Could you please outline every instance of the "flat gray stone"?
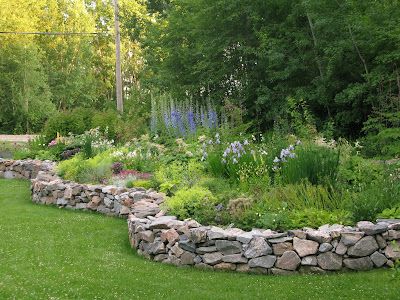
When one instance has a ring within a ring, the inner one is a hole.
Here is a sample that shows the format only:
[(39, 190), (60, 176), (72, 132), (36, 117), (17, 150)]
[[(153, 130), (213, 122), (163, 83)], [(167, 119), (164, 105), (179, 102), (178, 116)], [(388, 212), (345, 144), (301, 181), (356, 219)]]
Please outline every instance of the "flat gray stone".
[(239, 263), (241, 264), (249, 262), (247, 261), (249, 260), (240, 254), (232, 254), (230, 255), (224, 255), (222, 259), (224, 261), (222, 262), (233, 263)]
[(384, 232), (388, 229), (388, 227), (387, 223), (382, 223), (374, 224), (371, 222), (365, 221), (361, 221), (357, 223), (357, 228), (358, 226), (359, 230), (365, 232), (366, 235), (373, 235), (378, 234)]
[(270, 255), (266, 255), (268, 256), (255, 257), (257, 258), (250, 259), (248, 263), (249, 267), (253, 268), (258, 267), (264, 268), (268, 269), (273, 267), (276, 261), (276, 256)]
[(241, 234), (236, 237), (236, 240), (244, 244), (246, 244), (250, 243), (250, 242), (253, 237), (253, 232), (246, 232)]
[[(157, 204), (150, 202), (148, 202), (143, 200), (133, 204), (132, 208), (132, 212), (136, 217), (140, 218), (144, 218), (148, 216), (153, 216), (160, 212), (160, 208)], [(168, 227), (164, 227), (162, 228), (166, 228)], [(160, 222), (162, 221), (161, 219)]]
[(331, 242), (332, 238), (328, 233), (322, 231), (314, 230), (312, 231), (308, 231), (307, 234), (307, 239), (318, 242), (319, 243), (327, 243)]
[[(172, 227), (182, 221), (177, 221), (175, 216), (161, 216), (163, 217), (156, 218), (150, 223), (149, 228), (150, 229), (168, 229)], [(134, 214), (136, 217), (141, 218), (143, 218), (135, 214)]]
[(379, 249), (379, 247), (374, 237), (372, 236), (366, 236), (359, 240), (355, 245), (350, 247), (347, 252), (350, 256), (360, 257), (367, 256), (368, 256), (374, 252)]
[(196, 246), (192, 241), (188, 240), (181, 240), (178, 242), (179, 246), (180, 247), (184, 250), (191, 252), (195, 252), (196, 250)]
[(325, 274), (328, 272), (318, 267), (314, 266), (301, 266), (299, 272), (302, 274), (321, 274), (319, 275)]
[(215, 245), (218, 250), (224, 255), (228, 255), (232, 254), (241, 253), (242, 251), (242, 245), (241, 243), (237, 241), (217, 240), (216, 239)]
[(228, 238), (228, 234), (223, 229), (218, 227), (213, 226), (208, 230), (207, 235), (209, 240), (222, 239), (226, 239)]
[(219, 252), (214, 252), (212, 253), (207, 253), (202, 256), (202, 258), (203, 262), (209, 265), (214, 265), (219, 263), (222, 262), (223, 255)]
[(273, 238), (267, 239), (268, 242), (272, 244), (287, 242), (291, 242), (293, 239), (292, 237), (284, 236), (285, 237)]
[(272, 267), (271, 272), (273, 275), (288, 276), (295, 275), (299, 273), (297, 271), (293, 271), (285, 270), (277, 268), (273, 268)]
[(218, 251), (216, 250), (218, 249), (214, 246), (209, 246), (207, 247), (200, 247), (196, 249), (196, 253), (201, 254), (209, 253), (214, 252)]
[(368, 257), (354, 258), (347, 258), (343, 260), (343, 262), (344, 266), (350, 269), (355, 270), (369, 270), (373, 268), (373, 263), (370, 257), (366, 256)]
[(341, 235), (341, 242), (346, 246), (352, 246), (356, 244), (364, 235), (364, 233), (362, 232), (342, 232)]
[(327, 270), (340, 270), (342, 267), (342, 256), (339, 255), (335, 253), (329, 252), (325, 252), (327, 253), (322, 253), (317, 256), (317, 260), (318, 264), (322, 269)]

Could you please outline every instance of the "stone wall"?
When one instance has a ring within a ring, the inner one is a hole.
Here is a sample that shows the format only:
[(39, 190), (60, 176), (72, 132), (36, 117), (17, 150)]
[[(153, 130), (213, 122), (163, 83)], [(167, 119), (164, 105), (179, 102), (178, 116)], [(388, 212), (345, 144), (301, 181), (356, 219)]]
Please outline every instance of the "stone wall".
[(5, 160), (0, 158), (0, 178), (13, 179), (31, 179), (36, 178), (40, 170), (49, 174), (53, 174), (54, 163), (50, 161), (30, 160)]
[(138, 218), (131, 214), (128, 219), (129, 235), (132, 247), (138, 249), (138, 253), (154, 260), (177, 265), (193, 265), (197, 267), (271, 274), (323, 273), (348, 269), (355, 270), (366, 270), (388, 266), (393, 266), (394, 261), (400, 258), (400, 220), (385, 220), (374, 224), (370, 222), (358, 222), (356, 227), (348, 227), (340, 225), (325, 225), (316, 230), (312, 229), (292, 230), (280, 233), (269, 230), (254, 229), (248, 233), (236, 228), (223, 229), (218, 227), (209, 227), (203, 226), (192, 220), (180, 221), (172, 216)]
[(105, 214), (128, 217), (129, 240), (132, 246), (139, 254), (156, 261), (178, 265), (191, 265), (201, 268), (270, 274), (323, 273), (348, 269), (361, 270), (393, 266), (395, 260), (400, 258), (400, 220), (381, 220), (374, 224), (366, 221), (358, 222), (355, 227), (336, 225), (325, 225), (317, 229), (306, 228), (299, 230), (290, 230), (286, 232), (275, 232), (270, 230), (254, 229), (250, 232), (235, 228), (224, 229), (213, 226), (203, 226), (194, 220), (178, 220), (173, 216), (165, 216), (160, 206), (164, 200), (164, 195), (153, 190), (120, 188), (113, 186), (92, 185), (80, 184), (63, 180), (53, 173), (53, 163), (36, 161), (8, 161), (0, 160), (0, 177), (13, 178), (30, 178), (32, 183), (32, 198), (35, 203), (53, 204), (66, 208), (97, 211)]

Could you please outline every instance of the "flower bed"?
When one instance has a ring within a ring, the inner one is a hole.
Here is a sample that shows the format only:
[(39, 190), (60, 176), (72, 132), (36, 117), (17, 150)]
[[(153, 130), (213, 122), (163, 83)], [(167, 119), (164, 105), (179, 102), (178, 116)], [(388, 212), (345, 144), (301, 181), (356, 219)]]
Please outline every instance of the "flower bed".
[(165, 216), (160, 207), (164, 201), (163, 195), (152, 190), (119, 188), (114, 186), (94, 185), (85, 185), (63, 180), (52, 172), (51, 163), (35, 161), (14, 161), (0, 160), (0, 177), (16, 178), (32, 178), (32, 198), (34, 202), (57, 205), (66, 208), (96, 211), (102, 213), (128, 217), (129, 238), (132, 246), (137, 249), (139, 254), (153, 260), (178, 265), (192, 265), (196, 267), (220, 270), (235, 270), (241, 272), (252, 272), (266, 274), (322, 273), (346, 269), (361, 270), (391, 266), (400, 258), (400, 220), (382, 220), (375, 224), (365, 221), (359, 222), (353, 227), (341, 225), (324, 225), (316, 229), (307, 228), (282, 232), (254, 228), (250, 233), (237, 228), (222, 228), (214, 226), (203, 226), (193, 219), (179, 220), (174, 216)]

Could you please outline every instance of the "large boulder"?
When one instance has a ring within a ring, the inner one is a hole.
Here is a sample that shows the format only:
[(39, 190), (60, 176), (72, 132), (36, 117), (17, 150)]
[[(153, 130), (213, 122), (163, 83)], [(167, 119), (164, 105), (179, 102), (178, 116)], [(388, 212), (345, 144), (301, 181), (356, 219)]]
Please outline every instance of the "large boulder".
[(359, 230), (365, 232), (366, 235), (373, 235), (378, 234), (384, 232), (388, 229), (388, 225), (387, 223), (383, 223), (373, 224), (372, 222), (366, 221), (361, 221), (357, 223), (357, 228), (358, 226)]
[(201, 256), (204, 263), (211, 265), (214, 265), (222, 262), (223, 255), (219, 252), (214, 252), (212, 253), (207, 253)]
[(342, 256), (332, 252), (326, 252), (318, 255), (317, 258), (318, 265), (323, 269), (326, 270), (340, 270), (342, 267)]
[(362, 232), (357, 232), (353, 231), (355, 232), (342, 232), (341, 235), (341, 239), (340, 241), (346, 246), (352, 246), (358, 242), (364, 235), (364, 233)]
[(301, 260), (297, 254), (293, 251), (286, 251), (282, 256), (277, 259), (276, 266), (277, 268), (287, 270), (291, 270), (293, 271), (297, 269), (301, 262)]
[(355, 270), (368, 270), (372, 269), (374, 265), (370, 257), (366, 256), (368, 257), (356, 258), (348, 258), (343, 260), (343, 262), (344, 266), (350, 269)]
[(301, 239), (294, 237), (293, 242), (293, 247), (300, 257), (303, 257), (315, 254), (317, 253), (319, 245), (317, 242), (309, 240)]
[(254, 237), (249, 244), (244, 254), (245, 257), (251, 259), (249, 258), (254, 258), (267, 255), (272, 253), (272, 249), (268, 244), (263, 237)]
[(216, 247), (222, 254), (227, 255), (241, 253), (242, 251), (242, 245), (241, 243), (237, 241), (217, 240), (216, 239), (215, 245)]
[(276, 261), (276, 256), (271, 255), (267, 255), (265, 256), (258, 257), (251, 259), (250, 259), (248, 263), (249, 267), (254, 268), (259, 267), (268, 269), (273, 267)]
[(379, 247), (374, 237), (372, 236), (366, 236), (358, 241), (355, 245), (350, 247), (347, 252), (349, 256), (361, 257), (368, 256), (373, 253), (377, 250), (379, 249)]

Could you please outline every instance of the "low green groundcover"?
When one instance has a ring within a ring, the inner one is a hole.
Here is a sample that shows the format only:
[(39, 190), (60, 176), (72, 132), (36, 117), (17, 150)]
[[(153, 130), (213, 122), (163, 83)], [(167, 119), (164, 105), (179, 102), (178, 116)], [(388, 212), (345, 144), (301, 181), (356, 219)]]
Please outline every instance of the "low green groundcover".
[(162, 299), (307, 299), (311, 298), (338, 299), (397, 299), (399, 282), (392, 270), (380, 270), (368, 272), (325, 275), (291, 276), (292, 277), (254, 275), (205, 271), (189, 268), (179, 268), (146, 260), (136, 255), (129, 245), (125, 220), (105, 216), (92, 213), (61, 210), (57, 208), (33, 204), (30, 199), (29, 185), (27, 181), (12, 181), (0, 180), (0, 299)]

